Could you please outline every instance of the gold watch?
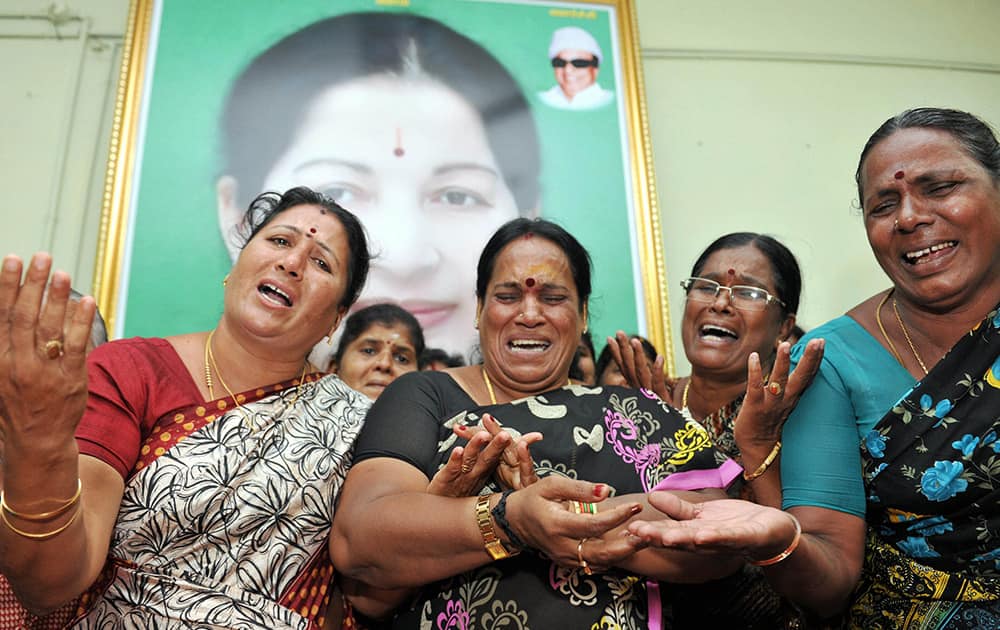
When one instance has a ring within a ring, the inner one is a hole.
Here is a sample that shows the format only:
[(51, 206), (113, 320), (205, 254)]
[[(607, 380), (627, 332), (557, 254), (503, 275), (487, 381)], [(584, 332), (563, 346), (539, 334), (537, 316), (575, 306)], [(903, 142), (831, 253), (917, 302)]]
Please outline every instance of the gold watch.
[(476, 521), (483, 539), (484, 545), (486, 550), (494, 561), (503, 559), (517, 555), (519, 551), (511, 551), (506, 548), (498, 537), (493, 525), (490, 512), (490, 494), (478, 496), (475, 508)]

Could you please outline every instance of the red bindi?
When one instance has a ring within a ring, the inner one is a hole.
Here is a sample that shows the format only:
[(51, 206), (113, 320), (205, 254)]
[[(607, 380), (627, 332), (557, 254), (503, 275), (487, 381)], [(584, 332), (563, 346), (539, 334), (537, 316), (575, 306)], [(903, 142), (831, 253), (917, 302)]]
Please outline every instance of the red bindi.
[(317, 233), (317, 229), (315, 227), (311, 227), (308, 231), (312, 234), (316, 234)]
[(534, 278), (528, 277), (525, 281), (526, 286), (530, 288), (534, 286), (536, 282)]
[(397, 157), (401, 157), (406, 153), (402, 146), (401, 129), (397, 128), (396, 131), (396, 146), (393, 151), (393, 154)]
[(726, 273), (730, 276), (735, 276), (735, 271), (733, 268), (729, 268)]
[(903, 179), (905, 175), (904, 171), (900, 170), (896, 172), (895, 171), (894, 177), (897, 181)]

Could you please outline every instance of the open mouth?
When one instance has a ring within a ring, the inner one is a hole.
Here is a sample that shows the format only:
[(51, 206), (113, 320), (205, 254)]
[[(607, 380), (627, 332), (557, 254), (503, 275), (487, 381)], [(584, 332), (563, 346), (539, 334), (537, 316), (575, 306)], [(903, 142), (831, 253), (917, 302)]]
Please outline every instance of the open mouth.
[(513, 340), (508, 342), (508, 346), (512, 351), (521, 352), (543, 352), (548, 349), (551, 345), (549, 342), (538, 340)]
[(288, 307), (291, 307), (293, 302), (290, 296), (279, 288), (272, 284), (265, 283), (258, 286), (258, 292), (271, 302)]
[(699, 335), (704, 338), (733, 339), (738, 339), (738, 334), (734, 331), (728, 328), (712, 324), (706, 324), (701, 327), (699, 331)]
[(912, 265), (917, 265), (928, 262), (938, 257), (947, 251), (957, 246), (958, 241), (946, 241), (918, 250), (904, 253), (903, 257), (903, 261)]

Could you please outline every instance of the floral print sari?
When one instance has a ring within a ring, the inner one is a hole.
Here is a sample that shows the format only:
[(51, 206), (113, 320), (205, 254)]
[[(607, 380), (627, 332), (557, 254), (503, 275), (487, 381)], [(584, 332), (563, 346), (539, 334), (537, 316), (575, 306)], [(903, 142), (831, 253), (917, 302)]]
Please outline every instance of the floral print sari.
[(350, 464), (353, 446), (369, 402), (332, 375), (296, 385), (295, 381), (237, 395), (242, 404), (233, 408), (230, 399), (196, 403), (161, 418), (147, 438), (125, 489), (110, 548), (110, 558), (102, 578), (82, 599), (78, 628), (217, 628), (314, 630), (321, 627), (329, 598), (333, 570), (327, 549), (336, 498)]
[(868, 504), (869, 533), (863, 574), (851, 612), (850, 627), (945, 629), (1000, 627), (1000, 427), (1000, 312), (995, 309), (975, 328), (964, 336), (947, 355), (888, 412), (863, 441), (862, 452)]

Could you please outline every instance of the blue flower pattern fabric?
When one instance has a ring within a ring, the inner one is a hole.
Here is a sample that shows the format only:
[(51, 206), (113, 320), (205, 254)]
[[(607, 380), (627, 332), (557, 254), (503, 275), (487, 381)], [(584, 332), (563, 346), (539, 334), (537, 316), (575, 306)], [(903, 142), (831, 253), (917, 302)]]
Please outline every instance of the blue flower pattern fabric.
[(851, 613), (850, 627), (881, 628), (901, 627), (919, 621), (921, 628), (975, 628), (1000, 624), (1000, 391), (1000, 309), (994, 310), (950, 350), (948, 354), (883, 417), (861, 442), (863, 473), (868, 501), (869, 535), (862, 578)]

